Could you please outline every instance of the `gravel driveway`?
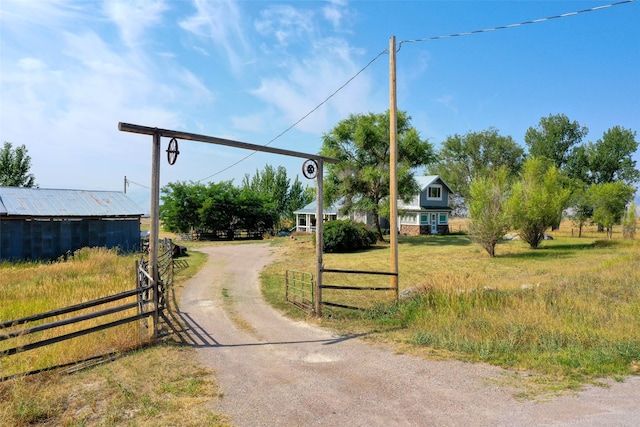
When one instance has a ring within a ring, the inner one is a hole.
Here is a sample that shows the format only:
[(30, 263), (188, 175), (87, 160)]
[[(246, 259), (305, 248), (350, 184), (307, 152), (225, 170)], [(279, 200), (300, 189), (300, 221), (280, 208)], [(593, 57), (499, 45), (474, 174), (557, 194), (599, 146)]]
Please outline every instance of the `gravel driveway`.
[(261, 297), (258, 273), (276, 258), (276, 249), (267, 244), (249, 244), (204, 247), (197, 249), (209, 254), (209, 260), (202, 270), (190, 280), (181, 296), (180, 314), (190, 325), (189, 335), (203, 364), (215, 370), (223, 395), (215, 410), (228, 415), (236, 426), (506, 426), (544, 425), (567, 426), (640, 426), (640, 377), (632, 377), (621, 383), (612, 383), (610, 388), (589, 387), (577, 395), (566, 395), (547, 402), (520, 401), (513, 397), (513, 389), (497, 385), (506, 371), (491, 366), (453, 361), (436, 361), (398, 354), (368, 345), (356, 337), (337, 336), (324, 329), (285, 318), (265, 303)]

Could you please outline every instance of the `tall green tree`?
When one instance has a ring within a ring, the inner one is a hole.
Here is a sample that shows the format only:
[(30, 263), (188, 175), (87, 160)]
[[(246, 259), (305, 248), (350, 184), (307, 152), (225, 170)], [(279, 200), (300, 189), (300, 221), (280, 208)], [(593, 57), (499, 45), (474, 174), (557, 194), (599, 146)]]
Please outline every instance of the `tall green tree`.
[(36, 186), (35, 177), (32, 173), (29, 173), (31, 166), (31, 158), (27, 153), (26, 145), (17, 146), (14, 150), (12, 143), (8, 142), (4, 142), (4, 146), (0, 151), (0, 186), (28, 187), (32, 187)]
[(636, 132), (619, 126), (615, 126), (606, 131), (601, 139), (598, 139), (595, 144), (589, 144), (587, 148), (587, 153), (589, 169), (589, 181), (597, 184), (608, 183), (616, 181), (621, 181), (627, 185), (631, 185), (640, 181), (640, 172), (636, 167), (636, 162), (632, 157), (637, 150), (639, 145), (636, 139)]
[(464, 135), (458, 135), (448, 136), (437, 154), (438, 158), (437, 162), (428, 168), (430, 173), (440, 175), (443, 179), (461, 199), (453, 209), (463, 210), (465, 202), (469, 198), (470, 183), (478, 177), (483, 177), (504, 166), (508, 175), (517, 175), (522, 166), (524, 149), (515, 142), (511, 136), (502, 136), (496, 128), (490, 128), (480, 132), (469, 132)]
[(262, 171), (257, 170), (253, 177), (246, 173), (243, 179), (241, 188), (250, 190), (266, 199), (272, 204), (277, 216), (277, 220), (275, 224), (281, 228), (289, 228), (293, 223), (294, 217), (293, 212), (303, 207), (312, 201), (315, 193), (311, 187), (304, 187), (297, 176), (293, 182), (288, 178), (286, 170), (282, 165), (276, 169), (268, 163)]
[(290, 180), (287, 176), (286, 169), (282, 166), (278, 166), (277, 169), (272, 166), (267, 164), (262, 171), (256, 170), (256, 174), (251, 177), (246, 173), (243, 179), (241, 188), (250, 189), (255, 193), (265, 197), (270, 200), (273, 205), (275, 210), (279, 216), (285, 216), (289, 201), (289, 190)]
[(566, 206), (571, 193), (569, 189), (565, 188), (564, 179), (559, 170), (548, 158), (528, 158), (524, 163), (520, 179), (513, 184), (511, 194), (508, 203), (508, 207), (513, 227), (518, 231), (520, 238), (528, 243), (532, 249), (536, 249), (543, 239), (545, 230), (557, 222), (558, 217)]
[(203, 229), (199, 211), (206, 199), (207, 195), (207, 190), (205, 185), (197, 183), (177, 182), (166, 184), (161, 190), (161, 194), (160, 219), (162, 220), (163, 226), (167, 231), (185, 233)]
[(498, 242), (510, 228), (510, 220), (507, 208), (507, 202), (509, 195), (509, 178), (506, 166), (502, 166), (487, 176), (479, 176), (472, 181), (469, 190), (469, 197), (468, 201), (470, 222), (469, 223), (469, 230), (474, 239), (484, 248), (491, 257), (495, 257), (495, 248)]
[[(390, 124), (389, 111), (383, 114), (374, 113), (351, 115), (346, 119), (339, 122), (333, 129), (323, 136), (322, 155), (339, 159), (340, 163), (328, 165), (325, 180), (325, 200), (328, 205), (340, 200), (343, 207), (343, 213), (355, 211), (371, 212), (373, 216), (379, 240), (383, 240), (379, 217), (390, 211), (388, 202), (390, 183), (389, 162), (390, 140), (389, 134)], [(416, 129), (411, 125), (410, 118), (406, 112), (399, 111), (397, 115), (397, 128), (398, 164), (397, 169), (399, 198), (409, 202), (419, 189), (413, 177), (416, 168), (423, 167), (432, 162), (435, 157), (433, 147), (427, 140), (423, 140)]]
[(569, 160), (572, 149), (579, 145), (588, 132), (588, 128), (580, 125), (577, 121), (572, 121), (564, 114), (559, 114), (553, 115), (551, 114), (547, 117), (542, 117), (536, 127), (531, 127), (526, 131), (524, 139), (529, 151), (529, 156), (534, 157), (545, 157), (553, 161), (554, 165), (559, 169), (564, 169)]
[(286, 211), (291, 223), (295, 218), (294, 212), (302, 208), (314, 200), (315, 196), (315, 190), (313, 187), (303, 186), (297, 175), (289, 190), (288, 204)]
[(162, 188), (162, 203), (160, 211), (160, 216), (164, 226), (168, 231), (179, 232), (192, 232), (218, 231), (225, 232), (228, 238), (233, 238), (235, 230), (257, 231), (263, 233), (268, 230), (272, 229), (278, 217), (271, 199), (256, 192), (250, 188), (238, 188), (233, 185), (231, 180), (208, 184), (177, 182), (168, 184)]
[(589, 189), (589, 196), (593, 204), (593, 221), (601, 225), (606, 229), (608, 238), (612, 238), (612, 234), (613, 226), (620, 223), (625, 212), (625, 208), (632, 200), (635, 193), (635, 188), (619, 181), (605, 183), (592, 185)]

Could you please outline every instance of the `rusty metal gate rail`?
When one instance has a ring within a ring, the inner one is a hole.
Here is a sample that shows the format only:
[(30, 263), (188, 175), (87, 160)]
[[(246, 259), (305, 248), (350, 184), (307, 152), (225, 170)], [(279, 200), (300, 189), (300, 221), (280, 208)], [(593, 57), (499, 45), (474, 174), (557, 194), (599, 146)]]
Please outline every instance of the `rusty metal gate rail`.
[[(44, 331), (82, 322), (137, 308), (137, 314), (124, 317), (113, 321), (46, 339), (1, 350), (0, 354), (6, 356), (42, 347), (150, 317), (154, 317), (154, 332), (157, 328), (158, 315), (165, 307), (165, 289), (171, 282), (173, 277), (172, 245), (170, 239), (166, 244), (161, 259), (160, 269), (161, 277), (156, 293), (148, 272), (148, 261), (143, 258), (136, 262), (136, 288), (93, 300), (17, 319), (6, 321), (0, 321), (0, 342)], [(16, 327), (100, 306), (136, 296), (136, 302), (128, 302), (118, 306), (106, 308), (92, 312), (19, 329)]]
[[(13, 327), (94, 307), (149, 292), (151, 286), (146, 286), (90, 301), (47, 312), (21, 318), (0, 323), (0, 330), (13, 328)], [(116, 306), (94, 312), (18, 330), (14, 330), (0, 335), (0, 341), (23, 336), (88, 320), (139, 307), (138, 301)], [(152, 311), (142, 313), (139, 309), (138, 314), (100, 325), (51, 338), (3, 350), (2, 354), (9, 355), (38, 348), (99, 331), (145, 318), (152, 315)]]
[[(396, 288), (387, 286), (388, 287), (356, 286), (323, 284), (319, 287), (322, 289), (347, 290), (362, 291), (396, 291)], [(371, 275), (398, 276), (398, 273), (377, 271), (355, 270), (333, 269), (322, 268), (322, 273), (335, 273), (352, 274)], [(356, 310), (363, 310), (363, 308), (354, 306), (321, 300), (320, 305), (347, 309)]]
[(288, 302), (308, 314), (314, 313), (314, 291), (315, 285), (312, 273), (293, 270), (286, 270), (286, 298)]

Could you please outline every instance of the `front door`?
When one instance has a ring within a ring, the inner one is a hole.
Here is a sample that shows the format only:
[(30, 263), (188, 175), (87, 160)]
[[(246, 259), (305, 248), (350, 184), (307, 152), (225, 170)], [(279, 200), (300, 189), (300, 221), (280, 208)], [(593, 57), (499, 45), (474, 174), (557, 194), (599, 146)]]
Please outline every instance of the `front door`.
[(438, 234), (437, 219), (437, 214), (435, 213), (431, 213), (431, 222), (430, 220), (431, 228), (431, 234)]

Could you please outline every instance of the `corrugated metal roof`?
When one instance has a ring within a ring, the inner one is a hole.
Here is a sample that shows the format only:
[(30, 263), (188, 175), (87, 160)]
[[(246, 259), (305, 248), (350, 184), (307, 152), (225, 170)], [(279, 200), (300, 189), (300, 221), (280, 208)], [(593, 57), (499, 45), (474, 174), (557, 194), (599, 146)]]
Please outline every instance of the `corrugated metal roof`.
[[(295, 214), (316, 214), (316, 202), (314, 201), (303, 207), (293, 212)], [(335, 204), (327, 208), (323, 208), (323, 214), (337, 214), (342, 205), (339, 204)]]
[(50, 217), (86, 217), (91, 216), (110, 217), (143, 215), (143, 210), (124, 193), (113, 191), (96, 191), (30, 188), (19, 187), (0, 187), (0, 215), (7, 216)]

